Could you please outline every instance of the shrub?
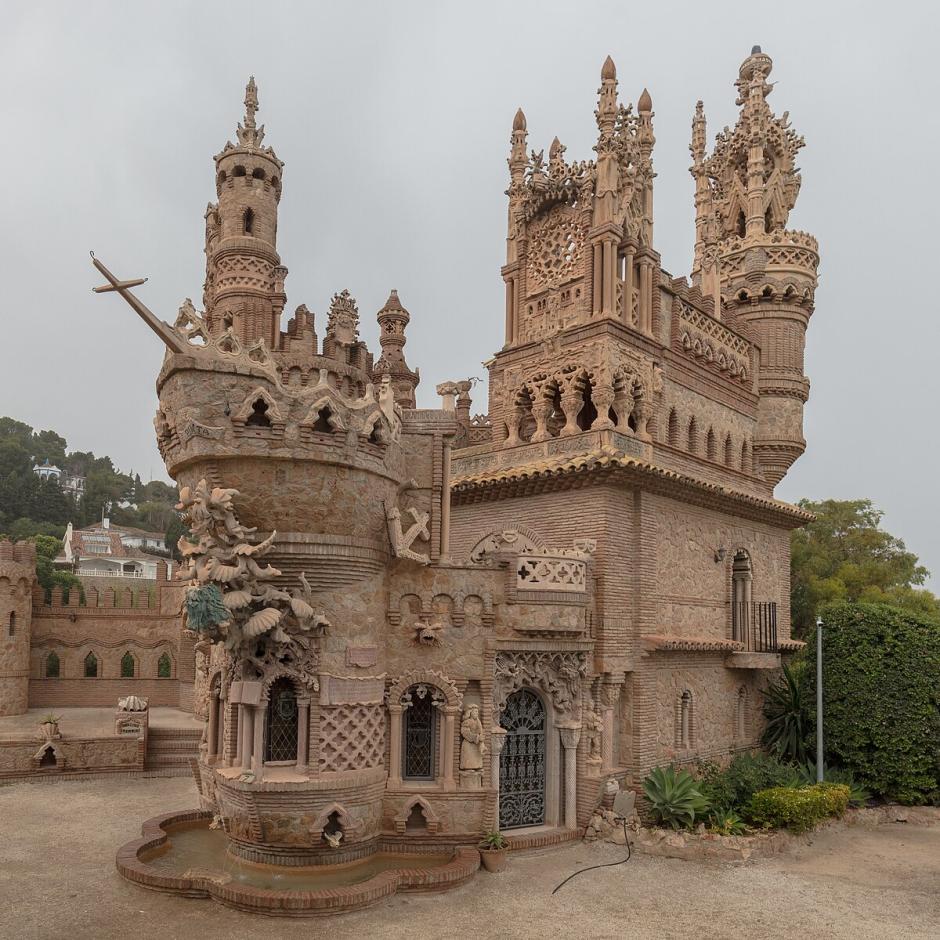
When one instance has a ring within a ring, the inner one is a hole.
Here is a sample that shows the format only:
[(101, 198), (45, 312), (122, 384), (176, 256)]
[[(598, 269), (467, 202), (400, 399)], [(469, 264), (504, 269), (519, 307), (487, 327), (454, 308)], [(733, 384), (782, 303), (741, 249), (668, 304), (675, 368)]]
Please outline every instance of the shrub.
[(804, 703), (802, 686), (806, 660), (798, 659), (789, 666), (785, 665), (779, 677), (771, 681), (762, 693), (764, 699), (763, 712), (766, 722), (761, 738), (762, 745), (782, 759), (801, 763), (806, 760), (806, 742), (809, 732), (809, 717)]
[[(940, 783), (940, 685), (936, 682), (940, 669), (940, 626), (934, 621), (888, 605), (840, 604), (823, 610), (824, 732), (827, 758), (851, 771), (860, 785), (886, 797), (906, 803), (922, 803)], [(815, 723), (815, 642), (811, 641), (804, 683), (804, 694), (811, 721)]]
[(691, 828), (696, 818), (704, 815), (710, 808), (709, 800), (698, 789), (698, 781), (686, 770), (677, 771), (671, 767), (660, 767), (654, 769), (643, 781), (644, 793), (650, 805), (650, 812), (656, 822), (669, 826), (674, 829)]
[(776, 828), (784, 827), (800, 833), (810, 830), (827, 817), (840, 815), (845, 810), (849, 796), (849, 788), (840, 784), (824, 784), (798, 788), (778, 787), (760, 791), (754, 794), (748, 812), (751, 821), (759, 826)]
[[(871, 798), (871, 793), (859, 784), (850, 770), (839, 768), (832, 768), (823, 764), (823, 778), (825, 783), (843, 784), (850, 789), (849, 804), (858, 806), (866, 804)], [(816, 784), (816, 763), (809, 761), (797, 768), (797, 773), (801, 784), (807, 786)]]
[(794, 786), (798, 784), (797, 770), (792, 766), (769, 755), (758, 752), (738, 755), (723, 769), (712, 763), (699, 764), (699, 772), (701, 777), (700, 788), (714, 806), (729, 809), (746, 807), (755, 792), (773, 787)]

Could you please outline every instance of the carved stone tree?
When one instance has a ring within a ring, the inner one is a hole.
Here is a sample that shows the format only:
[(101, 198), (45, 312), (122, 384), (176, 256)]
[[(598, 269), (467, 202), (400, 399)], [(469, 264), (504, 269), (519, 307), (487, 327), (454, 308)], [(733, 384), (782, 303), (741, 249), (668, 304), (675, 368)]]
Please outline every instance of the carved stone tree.
[(193, 489), (182, 487), (177, 509), (184, 512), (195, 542), (180, 538), (179, 548), (184, 560), (177, 577), (189, 581), (185, 603), (187, 626), (211, 644), (222, 644), (232, 660), (232, 679), (263, 680), (284, 674), (310, 687), (316, 686), (317, 650), (315, 640), (329, 624), (312, 606), (311, 588), (302, 573), (300, 587), (287, 592), (271, 583), (281, 572), (270, 565), (260, 565), (256, 559), (263, 557), (272, 547), (277, 532), (258, 542), (250, 541), (256, 530), (242, 525), (235, 514), (233, 502), (237, 489), (210, 488), (204, 478)]

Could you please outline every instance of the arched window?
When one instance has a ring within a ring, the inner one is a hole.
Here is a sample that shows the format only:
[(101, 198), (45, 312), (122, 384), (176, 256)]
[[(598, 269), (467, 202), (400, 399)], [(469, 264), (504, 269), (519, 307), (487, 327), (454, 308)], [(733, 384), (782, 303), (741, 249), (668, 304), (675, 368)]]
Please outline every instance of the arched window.
[(134, 657), (128, 650), (122, 657), (120, 665), (120, 673), (122, 678), (131, 678), (135, 677), (136, 665)]
[(676, 746), (684, 751), (693, 748), (694, 732), (693, 699), (691, 691), (687, 689), (682, 692), (679, 699), (676, 726)]
[(98, 676), (98, 662), (97, 658), (93, 652), (89, 652), (84, 659), (84, 677), (89, 678), (94, 678)]
[(747, 687), (741, 686), (738, 690), (736, 697), (735, 728), (735, 735), (739, 743), (747, 742)]
[(265, 176), (265, 171), (261, 168), (255, 168), (252, 172), (252, 178), (260, 180), (264, 180)]
[(244, 166), (238, 165), (234, 167), (233, 174), (236, 177), (244, 177), (246, 174), (246, 170)]
[(252, 412), (245, 421), (246, 426), (271, 428), (271, 422), (267, 414), (270, 406), (260, 397), (252, 404)]
[(60, 661), (56, 652), (51, 651), (46, 658), (44, 668), (44, 676), (47, 678), (59, 678), (60, 674)]
[(295, 688), (292, 681), (283, 677), (274, 681), (270, 687), (266, 719), (265, 761), (297, 761), (298, 729), (298, 711)]
[(169, 653), (165, 652), (159, 657), (157, 668), (157, 678), (170, 678), (172, 670), (172, 662)]
[(11, 611), (9, 616), (8, 629), (8, 636), (14, 636), (16, 631), (16, 615), (15, 611)]
[(243, 220), (243, 230), (244, 234), (249, 235), (253, 233), (254, 215), (252, 208), (247, 208), (244, 213)]
[(403, 760), (402, 777), (407, 780), (434, 780), (436, 775), (435, 758), (437, 746), (437, 734), (438, 712), (433, 700), (433, 692), (429, 686), (420, 685), (410, 688), (403, 698), (410, 701), (405, 710), (403, 729), (404, 745), (402, 751)]
[(330, 422), (332, 415), (331, 409), (325, 405), (319, 412), (316, 420), (313, 426), (313, 431), (319, 433), (332, 433), (333, 428)]
[(676, 411), (674, 407), (670, 412), (668, 420), (668, 436), (667, 441), (670, 446), (675, 447), (679, 447), (679, 423)]

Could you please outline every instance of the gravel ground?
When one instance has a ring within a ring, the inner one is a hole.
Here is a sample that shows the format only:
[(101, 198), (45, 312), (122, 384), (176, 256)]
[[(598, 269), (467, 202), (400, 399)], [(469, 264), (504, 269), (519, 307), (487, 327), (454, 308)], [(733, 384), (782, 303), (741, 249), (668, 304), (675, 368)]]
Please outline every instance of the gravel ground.
[(696, 863), (636, 855), (627, 864), (582, 874), (552, 897), (551, 888), (578, 868), (622, 858), (621, 847), (579, 845), (511, 858), (508, 870), (496, 876), (482, 872), (468, 885), (440, 895), (399, 895), (365, 911), (324, 919), (296, 921), (242, 914), (206, 900), (189, 900), (150, 892), (123, 881), (114, 870), (114, 854), (119, 845), (139, 834), (139, 822), (157, 813), (196, 806), (194, 785), (187, 778), (125, 778), (14, 784), (0, 787), (0, 938), (132, 938), (138, 940), (307, 937), (327, 930), (331, 940), (347, 938), (547, 938), (678, 938), (682, 937), (801, 938), (940, 937), (940, 829), (898, 824), (821, 833), (813, 842), (783, 857), (744, 864)]

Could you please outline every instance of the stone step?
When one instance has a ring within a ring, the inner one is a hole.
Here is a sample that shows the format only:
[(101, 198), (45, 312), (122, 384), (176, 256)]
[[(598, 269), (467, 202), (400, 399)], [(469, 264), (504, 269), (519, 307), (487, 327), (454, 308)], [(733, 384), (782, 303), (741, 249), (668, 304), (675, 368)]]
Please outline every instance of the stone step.
[(181, 766), (189, 766), (190, 760), (196, 756), (196, 754), (185, 753), (173, 754), (160, 753), (156, 754), (149, 753), (147, 757), (146, 764), (148, 768), (158, 767)]
[(197, 753), (200, 742), (200, 737), (189, 740), (156, 740), (148, 739), (148, 752), (164, 752), (183, 751), (189, 753)]

